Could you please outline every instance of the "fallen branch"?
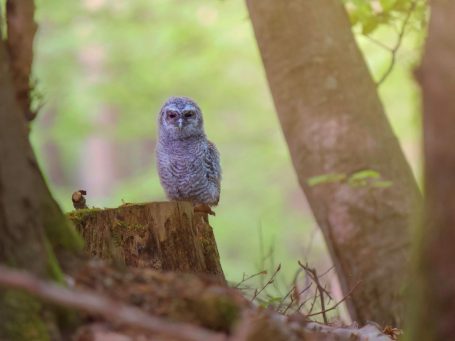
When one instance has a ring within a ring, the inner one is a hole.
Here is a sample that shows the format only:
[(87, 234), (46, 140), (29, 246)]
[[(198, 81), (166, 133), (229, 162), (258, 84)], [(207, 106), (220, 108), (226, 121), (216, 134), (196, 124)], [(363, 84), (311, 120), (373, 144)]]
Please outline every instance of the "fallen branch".
[(13, 270), (10, 268), (0, 265), (0, 286), (6, 287), (12, 289), (21, 289), (34, 296), (52, 303), (59, 305), (93, 314), (98, 314), (110, 321), (114, 321), (122, 325), (137, 328), (146, 332), (162, 334), (182, 340), (199, 341), (218, 341), (227, 340), (224, 335), (206, 330), (187, 323), (178, 323), (170, 322), (161, 318), (151, 316), (136, 308), (96, 294), (76, 289), (69, 289), (41, 279), (22, 271)]

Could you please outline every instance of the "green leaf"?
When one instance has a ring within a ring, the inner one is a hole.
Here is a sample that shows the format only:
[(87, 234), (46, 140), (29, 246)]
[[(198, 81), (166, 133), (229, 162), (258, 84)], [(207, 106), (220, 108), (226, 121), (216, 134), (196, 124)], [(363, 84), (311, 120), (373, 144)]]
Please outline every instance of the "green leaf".
[(311, 177), (307, 179), (307, 183), (310, 187), (322, 184), (333, 183), (342, 181), (346, 179), (346, 174), (340, 173), (330, 173), (328, 174), (324, 174)]
[(357, 172), (353, 174), (349, 177), (349, 181), (354, 181), (368, 179), (372, 178), (377, 179), (381, 177), (381, 175), (379, 172), (369, 169), (365, 170), (362, 170)]
[(348, 180), (348, 184), (352, 187), (361, 187), (370, 186), (380, 188), (385, 188), (389, 187), (393, 185), (392, 181), (385, 180), (381, 178), (381, 173), (371, 169), (367, 169), (356, 172), (350, 176)]
[(392, 9), (396, 6), (397, 2), (397, 0), (380, 0), (380, 3), (382, 8), (384, 12), (386, 12)]
[(372, 33), (378, 26), (381, 22), (378, 17), (373, 16), (373, 17), (368, 18), (368, 20), (363, 23), (362, 28), (362, 34), (367, 35)]
[(394, 5), (394, 10), (398, 11), (402, 11), (404, 12), (408, 10), (411, 3), (409, 0), (396, 0), (395, 7)]

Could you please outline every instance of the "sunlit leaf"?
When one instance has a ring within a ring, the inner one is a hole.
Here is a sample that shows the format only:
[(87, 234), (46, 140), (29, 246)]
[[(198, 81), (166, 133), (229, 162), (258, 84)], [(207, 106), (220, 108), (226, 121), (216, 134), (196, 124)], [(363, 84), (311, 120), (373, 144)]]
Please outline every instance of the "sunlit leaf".
[(362, 30), (362, 34), (367, 35), (372, 33), (378, 26), (381, 22), (378, 17), (373, 17), (375, 16), (368, 18), (370, 19), (363, 23)]
[(349, 177), (349, 181), (353, 181), (366, 179), (371, 178), (376, 178), (374, 179), (380, 178), (381, 174), (375, 170), (367, 169), (368, 170), (363, 170), (356, 172)]
[(314, 186), (322, 184), (333, 183), (342, 181), (346, 178), (346, 174), (340, 173), (331, 173), (329, 174), (325, 174), (314, 176), (308, 179), (307, 180), (307, 184), (310, 186)]
[(380, 3), (382, 8), (384, 12), (386, 12), (392, 9), (396, 6), (397, 0), (380, 0)]

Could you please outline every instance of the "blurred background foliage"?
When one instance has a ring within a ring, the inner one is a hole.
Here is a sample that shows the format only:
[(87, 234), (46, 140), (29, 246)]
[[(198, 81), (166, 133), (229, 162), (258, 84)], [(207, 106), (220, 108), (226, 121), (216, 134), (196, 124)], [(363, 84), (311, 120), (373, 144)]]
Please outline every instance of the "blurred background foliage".
[[(297, 268), (297, 258), (324, 270), (331, 266), (322, 239), (297, 182), (284, 139), (276, 116), (245, 5), (243, 0), (208, 1), (204, 0), (88, 0), (76, 1), (36, 0), (39, 29), (35, 43), (34, 77), (36, 81), (34, 105), (41, 108), (31, 131), (31, 138), (48, 183), (61, 206), (67, 211), (72, 209), (70, 195), (76, 189), (88, 190), (88, 205), (100, 207), (118, 206), (123, 202), (139, 202), (165, 200), (155, 169), (154, 153), (157, 111), (169, 95), (185, 95), (194, 98), (203, 109), (208, 137), (216, 143), (221, 153), (223, 170), (222, 194), (216, 217), (211, 219), (227, 278), (234, 282), (241, 279), (244, 272), (249, 274), (281, 264), (283, 276), (289, 280)], [(413, 79), (412, 70), (419, 60), (422, 42), (425, 36), (425, 8), (423, 3), (403, 0), (345, 0), (354, 31), (374, 78), (380, 80), (392, 61), (392, 51), (400, 39), (400, 29), (405, 20), (409, 21), (396, 55), (393, 71), (378, 88), (391, 123), (418, 178), (420, 178), (420, 123), (419, 92)]]

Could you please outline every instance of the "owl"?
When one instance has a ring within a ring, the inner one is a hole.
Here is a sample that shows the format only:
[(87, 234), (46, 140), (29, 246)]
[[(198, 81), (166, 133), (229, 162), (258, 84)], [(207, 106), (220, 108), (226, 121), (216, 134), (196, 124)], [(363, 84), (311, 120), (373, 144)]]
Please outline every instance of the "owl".
[(195, 210), (207, 213), (214, 214), (210, 207), (218, 204), (220, 193), (221, 170), (219, 153), (214, 144), (207, 139), (204, 129), (202, 112), (198, 105), (192, 99), (185, 97), (170, 97), (163, 105), (158, 116), (158, 141), (156, 150), (157, 166), (160, 180), (169, 200), (190, 201), (195, 205)]

